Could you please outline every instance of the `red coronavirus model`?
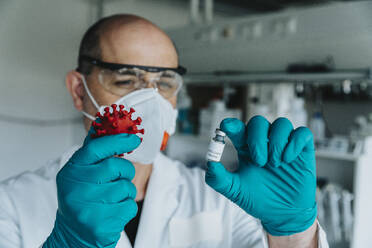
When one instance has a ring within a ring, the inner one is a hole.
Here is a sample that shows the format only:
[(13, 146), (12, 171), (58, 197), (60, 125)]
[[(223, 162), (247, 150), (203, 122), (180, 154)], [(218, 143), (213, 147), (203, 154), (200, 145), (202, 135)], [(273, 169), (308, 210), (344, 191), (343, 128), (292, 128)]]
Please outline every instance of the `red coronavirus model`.
[(144, 134), (144, 129), (138, 129), (137, 126), (141, 124), (142, 120), (139, 116), (136, 120), (132, 120), (132, 114), (136, 111), (131, 107), (129, 112), (124, 109), (124, 105), (119, 105), (119, 111), (116, 104), (111, 105), (112, 110), (112, 114), (110, 111), (110, 107), (105, 107), (103, 115), (99, 112), (95, 115), (100, 119), (97, 121), (93, 121), (92, 125), (96, 133), (92, 134), (92, 138), (102, 137), (102, 136), (118, 134), (120, 133), (137, 134), (137, 133)]

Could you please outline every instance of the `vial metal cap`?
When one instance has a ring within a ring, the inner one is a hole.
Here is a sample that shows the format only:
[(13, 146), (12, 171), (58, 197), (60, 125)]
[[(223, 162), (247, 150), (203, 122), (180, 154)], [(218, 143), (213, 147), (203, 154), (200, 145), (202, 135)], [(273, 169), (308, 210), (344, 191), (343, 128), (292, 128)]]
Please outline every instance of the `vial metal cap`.
[(218, 128), (217, 128), (215, 132), (215, 134), (220, 136), (225, 137), (226, 135), (226, 133), (225, 133)]

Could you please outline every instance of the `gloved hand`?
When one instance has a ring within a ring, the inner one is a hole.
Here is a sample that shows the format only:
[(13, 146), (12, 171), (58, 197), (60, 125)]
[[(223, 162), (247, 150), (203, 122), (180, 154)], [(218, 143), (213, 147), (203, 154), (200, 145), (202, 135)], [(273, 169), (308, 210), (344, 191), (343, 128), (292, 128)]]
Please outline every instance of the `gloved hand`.
[(91, 128), (83, 145), (71, 158), (59, 172), (57, 178), (58, 208), (54, 227), (43, 248), (52, 248), (109, 247), (115, 247), (125, 226), (137, 214), (137, 205), (134, 200), (136, 193), (136, 188), (131, 181), (135, 174), (134, 166), (128, 160), (113, 156), (131, 151), (138, 147), (141, 141), (138, 136), (131, 134), (120, 134), (91, 139), (90, 134), (95, 131)]
[(279, 118), (271, 125), (263, 116), (254, 116), (246, 126), (239, 119), (224, 119), (219, 127), (225, 132), (236, 148), (239, 161), (239, 169), (234, 172), (228, 172), (221, 163), (213, 162), (208, 162), (207, 172), (205, 177), (206, 183), (242, 208), (247, 213), (261, 220), (264, 229), (270, 234), (276, 236), (290, 235), (304, 231), (314, 223), (317, 215), (317, 208), (315, 199), (316, 185), (316, 170), (315, 153), (312, 133), (308, 128), (302, 127), (295, 129), (287, 118)]

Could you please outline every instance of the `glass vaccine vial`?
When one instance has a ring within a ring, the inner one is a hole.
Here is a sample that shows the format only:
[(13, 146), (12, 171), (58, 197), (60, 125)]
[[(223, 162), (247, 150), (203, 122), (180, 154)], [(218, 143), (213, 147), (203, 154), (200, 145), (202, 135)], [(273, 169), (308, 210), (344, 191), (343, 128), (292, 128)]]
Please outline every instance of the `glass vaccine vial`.
[(206, 160), (209, 161), (219, 162), (221, 159), (224, 149), (225, 145), (225, 141), (224, 140), (226, 136), (226, 135), (224, 132), (217, 128), (215, 132), (215, 137), (212, 138), (210, 143), (209, 146), (208, 151), (206, 156)]

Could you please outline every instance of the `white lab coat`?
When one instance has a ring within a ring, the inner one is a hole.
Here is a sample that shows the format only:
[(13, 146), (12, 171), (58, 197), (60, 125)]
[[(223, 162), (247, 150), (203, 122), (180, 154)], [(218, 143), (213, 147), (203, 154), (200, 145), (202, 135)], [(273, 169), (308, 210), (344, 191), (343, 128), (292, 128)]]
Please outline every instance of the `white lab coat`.
[[(153, 173), (150, 178), (141, 216), (134, 248), (162, 247), (215, 248), (262, 248), (267, 247), (266, 235), (259, 221), (246, 213), (223, 196), (217, 193), (204, 183), (204, 171), (198, 168), (190, 169), (181, 163), (170, 159), (160, 153), (154, 163)], [(78, 147), (74, 147), (56, 160), (33, 172), (26, 172), (18, 176), (8, 179), (0, 184), (0, 248), (31, 248), (40, 247), (49, 235), (53, 228), (57, 207), (56, 185), (55, 176)], [(116, 248), (130, 248), (131, 244), (123, 231)], [(320, 248), (327, 248), (328, 246), (324, 232), (320, 227), (319, 236)]]

